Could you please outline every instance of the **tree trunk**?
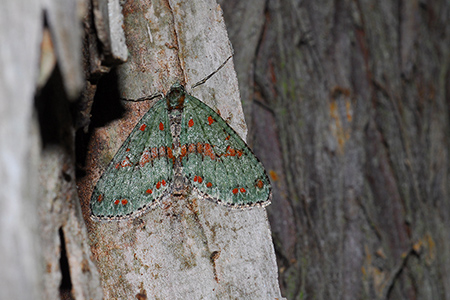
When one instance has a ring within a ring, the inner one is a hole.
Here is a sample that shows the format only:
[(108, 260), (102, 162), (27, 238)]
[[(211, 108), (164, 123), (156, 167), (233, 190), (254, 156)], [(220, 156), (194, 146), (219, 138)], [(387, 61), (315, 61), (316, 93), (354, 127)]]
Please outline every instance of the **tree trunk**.
[[(92, 245), (92, 250), (101, 275), (105, 299), (268, 299), (281, 298), (277, 277), (276, 259), (265, 208), (256, 208), (249, 210), (231, 210), (193, 195), (178, 199), (174, 197), (147, 211), (141, 217), (99, 222), (89, 219), (89, 202), (95, 184), (116, 152), (144, 113), (175, 83), (182, 83), (192, 95), (200, 99), (216, 110), (245, 139), (246, 127), (239, 99), (237, 80), (233, 65), (232, 52), (220, 8), (215, 1), (171, 1), (127, 1), (123, 8), (125, 32), (129, 54), (128, 62), (118, 67), (114, 75), (103, 79), (99, 86), (92, 112), (92, 121), (86, 160), (86, 176), (79, 178), (80, 193)], [(205, 82), (194, 89), (195, 83)]]
[[(102, 170), (142, 113), (150, 107), (151, 101), (140, 102), (133, 108), (129, 101), (122, 101), (127, 111), (123, 117), (118, 99), (148, 98), (166, 90), (177, 80), (189, 87), (219, 69), (210, 79), (190, 92), (213, 107), (245, 138), (245, 125), (239, 104), (233, 62), (237, 71), (243, 107), (250, 130), (249, 142), (268, 170), (274, 187), (274, 200), (268, 211), (275, 242), (282, 291), (288, 299), (450, 299), (449, 132), (450, 3), (443, 1), (299, 2), (284, 0), (223, 1), (222, 5), (235, 55), (228, 60), (231, 54), (220, 11), (213, 1), (154, 1), (151, 5), (129, 0), (124, 11), (128, 45), (125, 45), (119, 1), (110, 0), (74, 1), (42, 1), (20, 0), (6, 2), (0, 13), (0, 66), (0, 147), (3, 158), (0, 163), (0, 195), (1, 299), (101, 299), (103, 289), (107, 298), (184, 297), (259, 299), (279, 297), (274, 258), (264, 210), (229, 212), (201, 199), (173, 203), (166, 213), (160, 207), (133, 221), (100, 224), (88, 222), (94, 256), (89, 250), (87, 233), (80, 210), (75, 181), (75, 149), (79, 167), (85, 162), (82, 133), (75, 144), (74, 129), (88, 128), (90, 109), (99, 78), (131, 53), (130, 63), (119, 68), (117, 75), (120, 94), (98, 94), (93, 114), (94, 128), (115, 125), (91, 141), (102, 142), (103, 151), (88, 157), (106, 158), (98, 164), (92, 161), (77, 173), (84, 216), (88, 220), (90, 191)], [(80, 94), (82, 73), (80, 19), (83, 14), (86, 37), (84, 51), (86, 82), (82, 100), (76, 108), (72, 102)], [(146, 52), (157, 59), (137, 55)], [(110, 76), (102, 85), (116, 81)]]
[(289, 299), (450, 299), (449, 112), (450, 6), (448, 1), (324, 1), (254, 0), (250, 1), (220, 1), (235, 51), (236, 64), (244, 110), (251, 119), (249, 140), (270, 172), (275, 188), (273, 204), (268, 210), (276, 247), (282, 292)]

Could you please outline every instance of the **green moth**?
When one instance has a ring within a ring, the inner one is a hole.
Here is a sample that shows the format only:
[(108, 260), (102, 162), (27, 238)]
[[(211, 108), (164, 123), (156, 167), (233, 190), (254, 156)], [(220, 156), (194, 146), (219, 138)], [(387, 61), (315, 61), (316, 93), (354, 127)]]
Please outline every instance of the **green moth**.
[(263, 165), (239, 136), (216, 112), (198, 99), (188, 94), (181, 85), (175, 84), (164, 98), (160, 100), (142, 117), (118, 151), (95, 186), (90, 203), (92, 219), (118, 219), (136, 217), (165, 197), (182, 197), (190, 190), (194, 190), (207, 199), (232, 208), (246, 208), (256, 206), (267, 206), (271, 199), (271, 186)]

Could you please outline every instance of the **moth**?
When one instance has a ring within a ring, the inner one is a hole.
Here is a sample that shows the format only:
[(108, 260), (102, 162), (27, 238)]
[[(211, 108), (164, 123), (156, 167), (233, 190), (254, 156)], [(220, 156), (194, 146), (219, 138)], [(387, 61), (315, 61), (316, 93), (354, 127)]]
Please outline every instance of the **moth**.
[(164, 98), (155, 103), (137, 124), (115, 155), (96, 185), (90, 201), (91, 215), (94, 220), (132, 218), (141, 214), (165, 197), (180, 197), (194, 190), (207, 199), (231, 208), (247, 208), (257, 206), (265, 207), (271, 202), (271, 184), (262, 164), (236, 132), (212, 109), (198, 99), (188, 94), (182, 85), (174, 84)]

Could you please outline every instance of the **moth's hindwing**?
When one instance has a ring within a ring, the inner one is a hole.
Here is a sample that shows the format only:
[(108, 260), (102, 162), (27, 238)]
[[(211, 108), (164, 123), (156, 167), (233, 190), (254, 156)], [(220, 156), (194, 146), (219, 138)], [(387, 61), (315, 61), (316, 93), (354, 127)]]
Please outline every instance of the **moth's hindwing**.
[(91, 198), (91, 215), (101, 219), (118, 219), (134, 215), (143, 211), (153, 203), (157, 201), (164, 195), (168, 193), (173, 176), (172, 138), (168, 114), (167, 102), (165, 98), (156, 103), (144, 116), (134, 128), (129, 136), (120, 148), (97, 183)]
[(257, 205), (265, 206), (270, 203), (271, 193), (271, 186), (262, 164), (236, 132), (215, 112), (205, 104), (191, 95), (186, 95), (182, 119), (180, 139), (183, 174), (188, 179), (192, 186), (213, 200), (221, 204), (232, 207), (242, 208)]

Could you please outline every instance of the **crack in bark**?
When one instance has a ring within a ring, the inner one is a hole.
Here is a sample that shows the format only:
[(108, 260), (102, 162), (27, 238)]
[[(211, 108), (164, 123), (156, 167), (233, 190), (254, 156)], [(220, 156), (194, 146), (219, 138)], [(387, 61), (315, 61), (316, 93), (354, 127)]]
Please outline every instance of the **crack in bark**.
[(413, 248), (411, 247), (408, 252), (391, 273), (391, 275), (387, 281), (386, 285), (382, 292), (380, 299), (389, 299), (389, 295), (392, 290), (393, 290), (395, 282), (400, 276), (405, 267), (407, 262), (409, 258), (413, 253)]

